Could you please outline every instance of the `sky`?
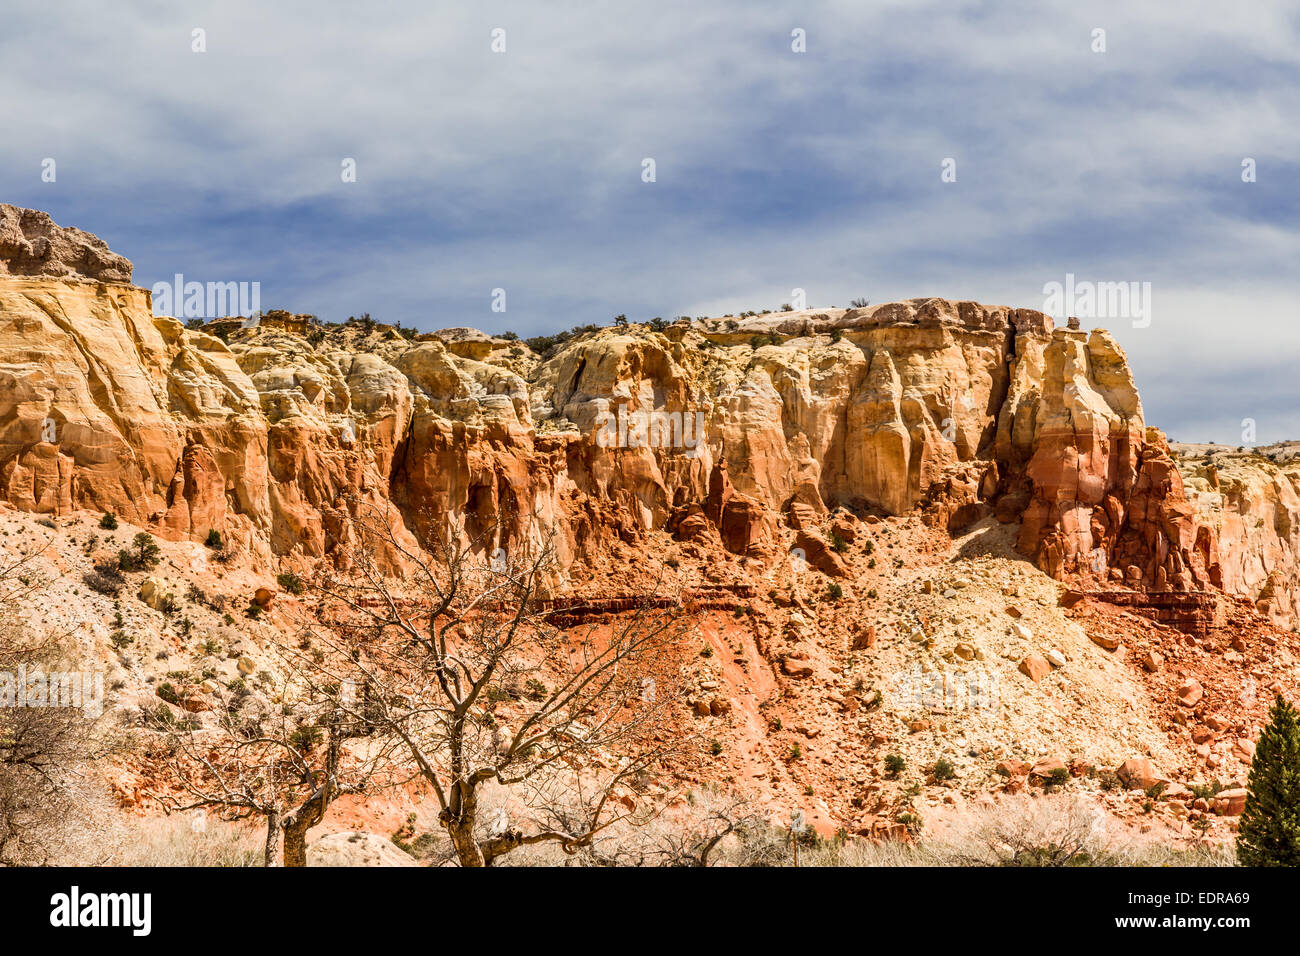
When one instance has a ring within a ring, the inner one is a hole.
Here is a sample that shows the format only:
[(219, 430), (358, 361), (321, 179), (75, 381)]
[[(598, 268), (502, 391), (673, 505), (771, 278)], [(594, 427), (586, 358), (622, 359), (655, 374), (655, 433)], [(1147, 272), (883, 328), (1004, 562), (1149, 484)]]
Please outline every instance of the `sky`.
[(135, 281), (260, 282), (260, 304), (339, 321), (357, 313), (426, 330), (462, 325), (534, 336), (579, 324), (777, 308), (801, 289), (813, 308), (933, 296), (1044, 309), (1049, 283), (1136, 283), (1144, 310), (1080, 315), (1084, 328), (1109, 327), (1131, 359), (1148, 420), (1179, 440), (1255, 444), (1300, 436), (1300, 4), (1269, 1), (1154, 3), (696, 0), (692, 2), (297, 2), (150, 0), (5, 0), (0, 7), (0, 80), (5, 91), (0, 149), (0, 201), (36, 208), (100, 236), (135, 264)]

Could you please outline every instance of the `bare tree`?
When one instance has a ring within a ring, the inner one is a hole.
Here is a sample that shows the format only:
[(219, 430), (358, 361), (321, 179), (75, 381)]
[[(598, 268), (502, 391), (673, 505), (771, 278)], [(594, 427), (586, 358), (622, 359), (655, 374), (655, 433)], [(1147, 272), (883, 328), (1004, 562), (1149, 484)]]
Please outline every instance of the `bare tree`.
[(164, 794), (159, 800), (170, 813), (213, 807), (225, 819), (263, 818), (265, 829), (264, 866), (305, 867), (308, 831), (322, 820), (331, 803), (340, 795), (372, 792), (390, 782), (390, 746), (362, 739), (356, 724), (349, 722), (329, 698), (315, 693), (292, 669), (272, 697), (280, 703), (258, 709), (250, 693), (214, 694), (216, 726), (203, 728), (194, 717), (177, 718), (164, 702), (148, 719), (151, 726), (165, 734), (169, 753), (166, 761), (182, 795)]
[[(575, 628), (575, 612), (547, 599), (558, 573), (553, 534), (535, 529), (527, 541), (489, 551), (479, 542), (500, 540), (493, 528), (475, 541), (456, 528), (427, 554), (405, 546), (382, 515), (363, 523), (355, 545), (341, 563), (348, 571), (320, 576), (311, 585), (321, 597), (322, 637), (331, 652), (316, 664), (315, 692), (328, 696), (345, 716), (379, 737), (397, 740), (439, 802), (440, 818), (462, 866), (486, 866), (519, 847), (549, 842), (574, 855), (613, 823), (636, 819), (647, 807), (636, 795), (636, 785), (684, 742), (671, 726), (681, 669), (673, 660), (683, 631), (677, 603), (653, 589), (621, 600), (618, 613)], [(503, 807), (491, 820), (482, 819), (481, 794), (487, 784), (504, 786), (523, 821), (515, 826)], [(400, 579), (378, 566), (375, 554), (397, 554), (404, 566)]]
[(725, 855), (728, 862), (744, 865), (773, 865), (785, 861), (785, 851), (775, 828), (765, 821), (747, 796), (712, 784), (706, 784), (687, 793), (683, 804), (664, 814), (637, 833), (610, 832), (602, 839), (595, 841), (590, 852), (593, 862), (599, 865), (616, 866), (708, 867), (721, 861)]
[[(111, 751), (117, 742), (113, 734), (101, 732), (99, 714), (87, 710), (84, 701), (64, 700), (50, 678), (66, 660), (64, 635), (41, 632), (20, 620), (15, 610), (37, 600), (48, 582), (35, 567), (38, 554), (0, 559), (0, 679), (5, 685), (0, 701), (0, 865), (51, 863), (68, 846), (85, 805), (99, 796), (87, 771), (90, 762)], [(17, 699), (36, 684), (45, 687), (40, 702)]]

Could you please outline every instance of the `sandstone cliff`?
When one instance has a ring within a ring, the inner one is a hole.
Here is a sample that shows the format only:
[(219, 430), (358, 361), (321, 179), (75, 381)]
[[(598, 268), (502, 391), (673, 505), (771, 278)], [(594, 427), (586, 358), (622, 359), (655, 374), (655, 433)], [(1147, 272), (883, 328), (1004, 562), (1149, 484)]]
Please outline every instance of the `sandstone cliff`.
[(1222, 587), (1229, 592), (1248, 596), (1260, 611), (1279, 625), (1292, 626), (1300, 619), (1300, 465), (1288, 449), (1277, 445), (1241, 453), (1229, 448), (1179, 446), (1178, 468), (1184, 477), (1197, 522), (1212, 531), (1217, 544)]
[[(857, 309), (776, 313), (587, 332), (540, 358), (523, 346), (459, 327), (411, 339), (370, 323), (299, 334), (282, 325), (224, 332), (228, 342), (152, 312), (149, 293), (125, 284), (131, 267), (89, 234), (55, 228), (38, 214), (6, 207), (3, 237), (18, 223), (27, 240), (0, 240), (7, 265), (0, 276), (0, 494), (22, 509), (41, 512), (112, 511), (171, 536), (200, 538), (214, 527), (262, 560), (326, 557), (348, 538), (358, 507), (385, 508), (393, 524), (426, 544), (456, 525), (472, 536), (494, 529), (485, 547), (504, 547), (545, 527), (559, 528), (563, 560), (598, 563), (602, 547), (661, 530), (764, 560), (773, 556), (776, 523), (794, 511), (840, 506), (895, 515), (920, 507), (932, 524), (956, 529), (988, 512), (1020, 525), (1019, 549), (1051, 574), (1195, 590), (1224, 579), (1213, 527), (1198, 524), (1162, 438), (1147, 426), (1124, 353), (1108, 332), (1057, 329), (1042, 312), (930, 298)], [(1254, 588), (1257, 576), (1233, 565), (1226, 582)]]

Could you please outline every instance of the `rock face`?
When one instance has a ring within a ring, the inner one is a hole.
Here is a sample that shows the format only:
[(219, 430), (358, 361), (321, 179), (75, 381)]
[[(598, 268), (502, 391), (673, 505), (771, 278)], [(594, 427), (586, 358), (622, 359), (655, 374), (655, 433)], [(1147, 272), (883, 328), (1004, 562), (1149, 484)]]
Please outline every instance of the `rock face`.
[[(795, 527), (835, 505), (892, 515), (919, 508), (932, 524), (955, 528), (989, 513), (1020, 523), (1019, 548), (1055, 577), (1113, 578), (1125, 567), (1148, 589), (1198, 590), (1223, 578), (1215, 529), (1198, 525), (1162, 436), (1147, 427), (1124, 354), (1107, 332), (1058, 329), (1039, 311), (924, 298), (866, 308), (677, 322), (663, 330), (605, 329), (577, 336), (541, 360), (522, 345), (461, 328), (409, 338), (371, 324), (316, 335), (282, 322), (221, 332), (226, 341), (152, 313), (149, 293), (134, 287), (76, 282), (75, 275), (123, 282), (131, 267), (86, 233), (59, 229), (39, 214), (4, 207), (0, 273), (0, 495), (23, 510), (60, 513), (79, 508), (114, 512), (173, 536), (201, 538), (212, 528), (261, 556), (325, 557), (349, 539), (358, 508), (379, 508), (401, 536), (428, 544), (451, 532), (481, 539), (485, 549), (505, 548), (555, 527), (562, 562), (598, 559), (602, 549), (663, 527), (683, 541), (711, 542), (758, 560), (773, 559), (774, 528), (784, 514)], [(803, 558), (830, 576), (841, 571), (839, 554), (815, 531), (801, 531)], [(1255, 575), (1234, 567), (1228, 577), (1255, 585)]]
[(93, 279), (106, 282), (131, 282), (132, 264), (125, 258), (110, 251), (107, 244), (96, 236), (78, 229), (59, 227), (47, 213), (0, 203), (0, 274)]
[(259, 394), (225, 346), (215, 339), (187, 332), (176, 319), (152, 317), (148, 292), (128, 286), (104, 286), (58, 279), (0, 276), (0, 493), (20, 509), (61, 514), (77, 507), (114, 512), (138, 523), (154, 523), (177, 534), (206, 534), (209, 527), (263, 537), (270, 524), (266, 483), (266, 423), (259, 410)]
[(1259, 610), (1281, 626), (1293, 626), (1300, 618), (1300, 462), (1291, 457), (1288, 449), (1265, 448), (1239, 453), (1229, 449), (1205, 450), (1176, 445), (1177, 463), (1198, 521), (1214, 538), (1223, 589), (1252, 598)]

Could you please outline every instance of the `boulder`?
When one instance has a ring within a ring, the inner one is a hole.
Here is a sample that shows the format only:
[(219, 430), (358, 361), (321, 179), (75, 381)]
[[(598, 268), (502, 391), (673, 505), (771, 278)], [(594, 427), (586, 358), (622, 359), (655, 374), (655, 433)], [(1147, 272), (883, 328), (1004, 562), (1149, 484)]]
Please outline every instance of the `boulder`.
[(1051, 672), (1052, 668), (1050, 663), (1040, 655), (1032, 654), (1023, 659), (1017, 669), (1036, 683)]
[(1034, 763), (1029, 772), (1029, 779), (1034, 782), (1043, 782), (1059, 771), (1064, 771), (1068, 773), (1068, 767), (1062, 760), (1055, 758), (1043, 758)]
[(1117, 768), (1116, 773), (1123, 784), (1129, 789), (1147, 790), (1155, 784), (1158, 778), (1149, 759), (1145, 757), (1128, 758)]
[(786, 676), (800, 679), (812, 676), (814, 672), (814, 668), (812, 664), (805, 659), (797, 659), (793, 657), (786, 657), (782, 662), (782, 671)]
[(1246, 788), (1235, 788), (1221, 791), (1215, 795), (1213, 802), (1213, 811), (1220, 816), (1238, 816), (1243, 812), (1248, 793)]
[(1114, 651), (1118, 649), (1121, 643), (1120, 638), (1113, 634), (1091, 631), (1088, 636), (1097, 645), (1108, 651)]
[(166, 583), (155, 577), (150, 576), (143, 579), (139, 589), (139, 596), (147, 605), (155, 610), (162, 610), (175, 604), (175, 595)]
[(852, 650), (863, 650), (871, 648), (874, 644), (876, 640), (876, 631), (874, 625), (867, 625), (857, 629), (854, 634), (851, 646)]
[(1180, 685), (1176, 691), (1178, 703), (1186, 707), (1195, 707), (1203, 697), (1204, 692), (1200, 682), (1193, 678), (1189, 678)]

